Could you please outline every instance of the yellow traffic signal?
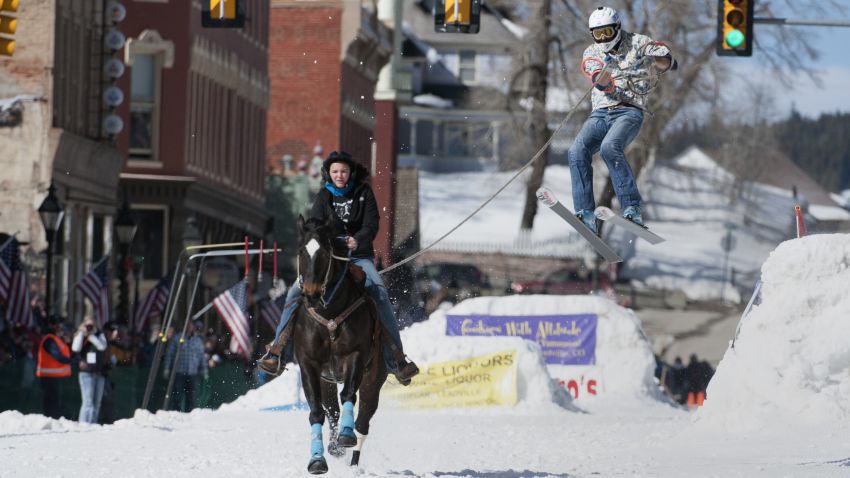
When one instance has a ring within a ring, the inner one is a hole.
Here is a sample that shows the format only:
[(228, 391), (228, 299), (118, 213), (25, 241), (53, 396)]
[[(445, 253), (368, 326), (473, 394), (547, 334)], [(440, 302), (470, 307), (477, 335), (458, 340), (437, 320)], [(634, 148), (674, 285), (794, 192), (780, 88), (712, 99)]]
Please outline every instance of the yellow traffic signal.
[(210, 18), (217, 20), (232, 20), (236, 18), (236, 0), (209, 0), (210, 6)]
[(481, 5), (481, 0), (437, 0), (434, 4), (435, 31), (446, 33), (479, 33)]
[(202, 4), (202, 27), (243, 28), (245, 19), (243, 0), (205, 0)]
[(0, 55), (5, 56), (13, 56), (15, 49), (15, 40), (11, 36), (15, 34), (17, 27), (17, 17), (9, 15), (8, 12), (17, 12), (19, 0), (0, 0)]
[(721, 56), (751, 56), (753, 44), (753, 12), (754, 0), (718, 0), (718, 28), (716, 46), (717, 54)]

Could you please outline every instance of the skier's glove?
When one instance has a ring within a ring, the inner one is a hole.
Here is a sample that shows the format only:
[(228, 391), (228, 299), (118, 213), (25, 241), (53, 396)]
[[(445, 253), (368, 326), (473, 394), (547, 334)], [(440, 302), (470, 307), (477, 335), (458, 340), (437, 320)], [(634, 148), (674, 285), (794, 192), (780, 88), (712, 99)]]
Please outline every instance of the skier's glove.
[(607, 72), (601, 70), (597, 70), (591, 74), (591, 80), (594, 84), (595, 88), (606, 93), (614, 92), (615, 86), (611, 74)]

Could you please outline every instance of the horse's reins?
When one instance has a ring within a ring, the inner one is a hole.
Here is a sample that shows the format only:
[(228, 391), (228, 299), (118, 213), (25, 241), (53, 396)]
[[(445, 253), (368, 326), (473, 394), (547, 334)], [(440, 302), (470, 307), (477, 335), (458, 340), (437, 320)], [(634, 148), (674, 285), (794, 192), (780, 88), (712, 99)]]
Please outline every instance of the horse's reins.
[[(361, 296), (345, 310), (332, 319), (327, 319), (317, 312), (314, 307), (308, 306), (305, 307), (310, 316), (328, 329), (331, 341), (335, 340), (335, 332), (339, 325), (355, 310), (366, 300)], [(347, 266), (342, 272), (328, 298), (326, 298), (327, 287), (330, 277), (333, 261), (333, 259), (345, 262), (350, 262), (352, 252), (349, 248), (347, 257), (336, 256), (333, 252), (332, 246), (330, 249), (330, 255), (332, 259), (328, 261), (328, 265), (322, 286), (322, 301), (325, 308), (329, 305), (335, 296), (347, 272)], [(296, 264), (298, 277), (303, 286), (303, 277), (300, 273), (300, 259)]]

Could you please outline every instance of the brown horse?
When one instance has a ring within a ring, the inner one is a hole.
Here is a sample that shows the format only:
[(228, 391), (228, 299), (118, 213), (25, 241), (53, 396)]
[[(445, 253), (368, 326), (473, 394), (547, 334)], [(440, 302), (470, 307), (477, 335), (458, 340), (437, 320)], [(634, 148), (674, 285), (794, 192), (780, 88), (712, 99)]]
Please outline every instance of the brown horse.
[[(361, 447), (369, 431), (369, 422), (377, 410), (380, 390), (387, 377), (387, 370), (381, 352), (381, 329), (376, 308), (365, 288), (365, 276), (361, 269), (351, 264), (344, 244), (337, 246), (331, 225), (314, 218), (308, 220), (298, 217), (299, 245), (297, 263), (301, 288), (301, 303), (294, 315), (293, 341), (295, 358), (300, 367), (304, 392), (310, 409), (309, 419), (312, 433), (309, 472), (315, 474), (325, 473), (328, 469), (324, 454), (322, 428), (326, 414), (329, 419), (331, 434), (329, 449), (333, 455), (335, 446), (355, 447), (350, 465), (358, 465)], [(355, 423), (354, 408), (359, 393), (360, 403)], [(336, 392), (338, 383), (344, 385), (337, 401)], [(342, 415), (339, 407), (342, 402)]]

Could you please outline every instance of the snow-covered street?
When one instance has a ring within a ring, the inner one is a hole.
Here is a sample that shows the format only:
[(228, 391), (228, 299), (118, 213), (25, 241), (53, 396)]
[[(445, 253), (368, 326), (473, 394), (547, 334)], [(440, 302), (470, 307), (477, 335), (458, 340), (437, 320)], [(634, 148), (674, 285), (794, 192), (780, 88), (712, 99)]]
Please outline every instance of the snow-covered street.
[[(634, 313), (603, 298), (586, 296), (519, 296), (473, 299), (434, 313), (429, 320), (403, 331), (410, 354), (422, 364), (464, 359), (511, 348), (516, 360), (513, 373), (496, 387), (513, 386), (515, 406), (404, 409), (396, 383), (388, 383), (357, 469), (348, 466), (348, 459), (328, 456), (329, 476), (497, 477), (598, 476), (813, 476), (847, 476), (850, 472), (850, 361), (848, 355), (850, 296), (850, 236), (834, 234), (787, 241), (774, 251), (762, 268), (762, 301), (745, 316), (734, 349), (729, 348), (710, 385), (705, 405), (695, 413), (670, 404), (654, 383), (651, 352)], [(137, 412), (136, 417), (108, 426), (88, 425), (7, 411), (0, 415), (0, 477), (147, 476), (305, 476), (309, 450), (309, 425), (300, 392), (297, 366), (279, 378), (216, 410), (196, 410), (190, 414)], [(591, 313), (599, 318), (595, 333), (595, 363), (587, 365), (545, 365), (541, 346), (518, 337), (446, 336), (452, 317), (545, 316), (555, 310), (560, 314)], [(551, 379), (578, 373), (598, 379), (596, 394), (584, 394), (574, 400)]]

